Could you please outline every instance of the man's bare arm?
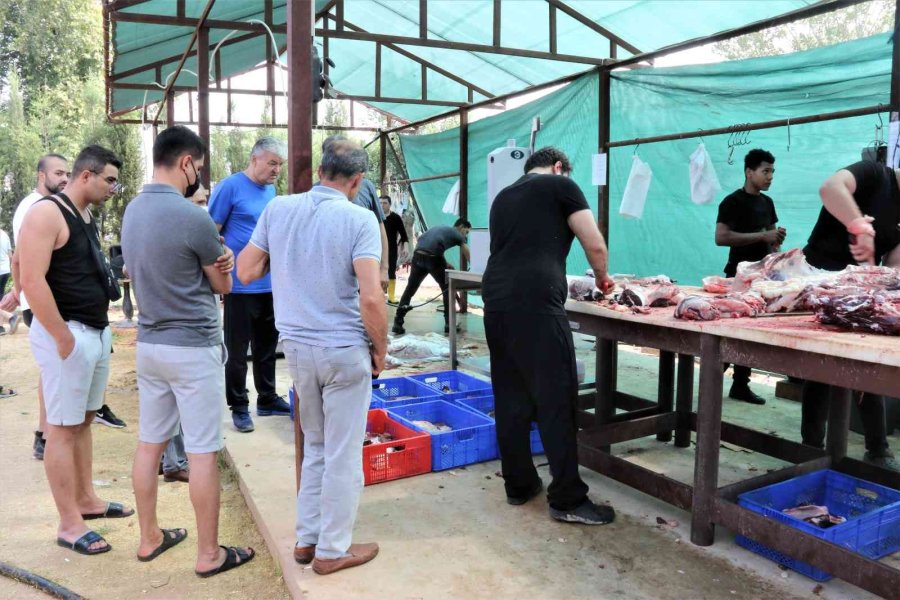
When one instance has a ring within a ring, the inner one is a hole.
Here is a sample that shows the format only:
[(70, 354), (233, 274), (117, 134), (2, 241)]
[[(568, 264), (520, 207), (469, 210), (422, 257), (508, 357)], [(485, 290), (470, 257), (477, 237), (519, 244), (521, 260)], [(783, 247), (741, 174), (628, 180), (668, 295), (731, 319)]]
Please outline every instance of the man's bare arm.
[(597, 286), (601, 291), (606, 292), (613, 287), (613, 283), (608, 274), (608, 250), (604, 239), (594, 219), (593, 213), (588, 208), (571, 214), (567, 219), (568, 225), (578, 239), (584, 250), (586, 257), (594, 272)]
[(362, 258), (353, 261), (353, 268), (359, 283), (361, 319), (372, 344), (371, 350), (373, 367), (373, 375), (378, 376), (384, 368), (384, 363), (387, 347), (387, 310), (380, 284), (380, 271), (378, 263), (372, 258)]
[(269, 254), (251, 243), (248, 243), (240, 253), (237, 262), (237, 277), (240, 282), (246, 285), (262, 277), (269, 272)]

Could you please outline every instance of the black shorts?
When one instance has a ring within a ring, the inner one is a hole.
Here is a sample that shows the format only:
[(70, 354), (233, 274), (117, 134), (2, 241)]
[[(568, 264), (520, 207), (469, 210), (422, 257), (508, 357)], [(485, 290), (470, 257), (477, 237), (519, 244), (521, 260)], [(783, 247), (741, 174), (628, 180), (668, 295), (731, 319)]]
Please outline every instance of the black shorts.
[(23, 320), (26, 325), (30, 328), (32, 323), (33, 317), (33, 312), (29, 309), (24, 309), (22, 315), (23, 313)]

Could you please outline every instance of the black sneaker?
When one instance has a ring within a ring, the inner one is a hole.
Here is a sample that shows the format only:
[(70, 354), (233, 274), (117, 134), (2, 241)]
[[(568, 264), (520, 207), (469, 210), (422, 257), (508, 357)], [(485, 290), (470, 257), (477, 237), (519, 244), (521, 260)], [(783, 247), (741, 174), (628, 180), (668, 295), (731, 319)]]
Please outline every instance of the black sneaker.
[(394, 324), (392, 328), (392, 333), (395, 335), (404, 335), (406, 332), (403, 326), (399, 324), (395, 323)]
[(615, 513), (612, 507), (601, 505), (597, 505), (587, 498), (584, 502), (574, 509), (568, 511), (558, 510), (550, 507), (549, 511), (552, 518), (559, 521), (589, 525), (603, 525), (613, 522), (615, 518)]
[(893, 452), (887, 449), (875, 452), (869, 451), (865, 452), (863, 460), (868, 463), (882, 468), (896, 471), (900, 471), (900, 464), (895, 460)]
[(733, 384), (729, 392), (729, 397), (733, 399), (742, 401), (756, 405), (766, 405), (766, 400), (755, 393), (746, 385)]
[[(444, 330), (444, 334), (447, 335), (450, 333), (450, 329), (449, 325), (445, 325)], [(456, 326), (456, 332), (459, 333), (461, 332), (461, 327), (458, 323)]]
[(236, 412), (232, 411), (232, 417), (233, 423), (238, 432), (253, 432), (255, 428), (249, 412)]
[(33, 452), (33, 457), (38, 460), (44, 460), (44, 454), (46, 441), (42, 437), (42, 432), (38, 431), (34, 431)]
[(538, 479), (534, 486), (529, 490), (527, 494), (523, 496), (507, 496), (507, 503), (514, 506), (523, 505), (542, 492), (543, 486), (542, 480)]
[(288, 403), (281, 396), (277, 396), (269, 402), (261, 405), (257, 400), (257, 416), (289, 416), (291, 411)]
[(98, 423), (114, 428), (122, 428), (126, 427), (126, 423), (115, 415), (108, 406), (104, 404), (95, 414), (93, 419), (93, 423)]

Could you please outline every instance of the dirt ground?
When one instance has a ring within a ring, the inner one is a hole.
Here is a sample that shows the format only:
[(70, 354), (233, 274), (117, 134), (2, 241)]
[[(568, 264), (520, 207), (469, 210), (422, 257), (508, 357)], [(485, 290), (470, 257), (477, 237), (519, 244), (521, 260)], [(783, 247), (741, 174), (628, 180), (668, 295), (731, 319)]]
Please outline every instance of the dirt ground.
[[(158, 505), (161, 527), (185, 527), (189, 533), (186, 542), (147, 564), (134, 559), (138, 544), (137, 518), (92, 521), (113, 547), (111, 552), (88, 558), (55, 545), (57, 516), (41, 462), (32, 458), (31, 446), (38, 419), (37, 389), (38, 369), (29, 349), (27, 328), (23, 324), (15, 335), (0, 336), (0, 385), (15, 389), (19, 395), (0, 401), (3, 416), (0, 429), (0, 560), (51, 580), (89, 599), (181, 599), (255, 598), (269, 600), (289, 598), (280, 573), (253, 521), (231, 472), (223, 466), (219, 540), (224, 545), (251, 545), (258, 554), (251, 565), (208, 579), (198, 578), (193, 572), (196, 553), (194, 517), (186, 484), (160, 482)], [(134, 506), (130, 472), (137, 441), (138, 408), (135, 369), (135, 329), (116, 329), (107, 403), (129, 426), (118, 431), (101, 425), (93, 425), (94, 482), (100, 497)], [(28, 587), (0, 576), (0, 597), (9, 599), (48, 597)], [(120, 312), (109, 313), (113, 323), (123, 318)]]

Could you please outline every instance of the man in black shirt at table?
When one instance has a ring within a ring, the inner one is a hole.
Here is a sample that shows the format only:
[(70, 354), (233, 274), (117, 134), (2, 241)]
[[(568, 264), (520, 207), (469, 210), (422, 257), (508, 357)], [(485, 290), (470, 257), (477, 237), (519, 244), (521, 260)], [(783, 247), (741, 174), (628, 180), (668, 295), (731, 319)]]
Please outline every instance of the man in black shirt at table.
[(611, 523), (616, 515), (611, 507), (594, 503), (587, 497), (588, 487), (579, 476), (576, 439), (577, 379), (573, 339), (564, 307), (567, 295), (566, 261), (573, 239), (577, 236), (595, 273), (597, 286), (607, 292), (613, 284), (607, 273), (607, 247), (581, 189), (568, 177), (572, 164), (562, 151), (550, 147), (538, 150), (526, 162), (524, 176), (498, 194), (490, 210), (490, 256), (483, 277), (482, 295), (485, 309), (484, 326), (490, 353), (497, 435), (507, 502), (519, 506), (539, 494), (543, 485), (532, 460), (529, 439), (531, 424), (536, 419), (553, 478), (547, 492), (552, 519), (591, 525)]
[[(745, 181), (743, 186), (726, 197), (719, 206), (715, 235), (716, 246), (730, 246), (729, 258), (725, 268), (725, 277), (735, 277), (738, 263), (746, 261), (754, 262), (760, 260), (770, 253), (778, 251), (786, 233), (783, 228), (776, 228), (777, 216), (772, 199), (761, 192), (769, 190), (774, 174), (774, 156), (765, 150), (753, 149), (744, 157)], [(759, 405), (765, 404), (765, 400), (751, 390), (749, 386), (751, 368), (744, 366), (734, 365), (733, 382), (728, 397)]]
[(398, 214), (391, 211), (391, 196), (381, 195), (380, 200), (384, 216), (384, 226), (387, 239), (388, 251), (388, 300), (391, 304), (396, 302), (395, 292), (396, 288), (396, 273), (398, 258), (398, 250), (399, 246), (408, 244), (408, 236), (402, 218)]
[[(814, 267), (835, 271), (857, 264), (900, 266), (900, 190), (897, 170), (873, 161), (861, 161), (842, 169), (827, 179), (820, 189), (823, 207), (803, 252), (808, 262)], [(859, 401), (859, 410), (865, 434), (865, 460), (880, 466), (899, 469), (887, 442), (885, 406), (883, 395), (853, 393)], [(817, 382), (805, 381), (803, 391), (802, 421), (801, 430), (803, 444), (824, 448), (828, 410), (829, 386)]]

